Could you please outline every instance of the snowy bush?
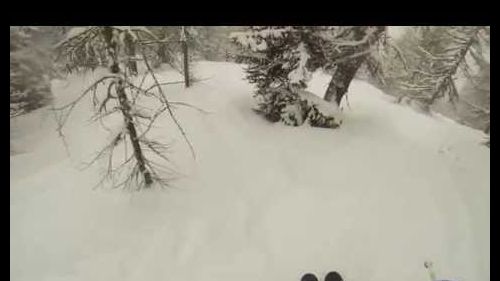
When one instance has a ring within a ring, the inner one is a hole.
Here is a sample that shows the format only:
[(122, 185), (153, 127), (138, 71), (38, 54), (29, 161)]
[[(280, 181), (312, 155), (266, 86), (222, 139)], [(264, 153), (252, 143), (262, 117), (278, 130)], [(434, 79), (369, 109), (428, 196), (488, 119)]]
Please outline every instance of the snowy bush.
[(341, 124), (336, 109), (330, 104), (317, 97), (313, 94), (304, 90), (281, 88), (270, 89), (259, 97), (266, 99), (257, 111), (265, 116), (268, 121), (275, 122), (281, 122), (287, 125), (294, 126), (299, 126), (305, 124), (315, 127), (330, 128), (336, 128)]

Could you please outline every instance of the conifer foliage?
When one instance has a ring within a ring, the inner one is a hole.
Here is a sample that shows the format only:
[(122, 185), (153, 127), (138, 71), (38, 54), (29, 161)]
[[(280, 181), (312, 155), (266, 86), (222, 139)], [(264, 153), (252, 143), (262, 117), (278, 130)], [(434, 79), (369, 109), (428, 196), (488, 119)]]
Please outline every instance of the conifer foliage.
[(48, 104), (51, 100), (50, 83), (51, 59), (48, 52), (33, 42), (32, 38), (40, 32), (39, 27), (31, 27), (25, 26), (23, 27), (10, 27), (10, 116), (13, 117), (36, 109)]
[(317, 46), (311, 38), (313, 28), (307, 27), (285, 27), (279, 26), (267, 27), (268, 26), (250, 27), (248, 31), (232, 33), (232, 37), (235, 43), (241, 48), (236, 61), (248, 64), (247, 73), (248, 82), (255, 84), (257, 89), (254, 95), (258, 102), (257, 112), (261, 113), (269, 120), (273, 122), (281, 121), (286, 124), (296, 126), (301, 125), (307, 121), (311, 126), (334, 128), (339, 126), (337, 118), (331, 112), (323, 112), (318, 110), (317, 101), (310, 99), (311, 95), (304, 91), (311, 76), (315, 61), (310, 59), (313, 48)]
[[(414, 101), (420, 107), (429, 113), (431, 106), (441, 99), (448, 98), (459, 117), (461, 122), (472, 124), (477, 128), (482, 129), (489, 134), (490, 120), (490, 65), (489, 60), (490, 28), (486, 26), (434, 26), (430, 27), (410, 27), (400, 44), (406, 59), (407, 67), (406, 71), (391, 70), (400, 73), (391, 79), (392, 88), (399, 89), (399, 101), (408, 100)], [(465, 82), (465, 86), (457, 87), (457, 77)]]
[(412, 98), (420, 100), (429, 105), (433, 103), (439, 98), (448, 97), (451, 102), (455, 102), (458, 98), (458, 92), (454, 80), (454, 76), (461, 67), (467, 67), (466, 62), (466, 57), (468, 53), (475, 54), (473, 48), (478, 40), (482, 27), (462, 26), (464, 27), (418, 27), (414, 29), (414, 34), (417, 45), (414, 55), (417, 61), (412, 64), (413, 68), (410, 71), (408, 77), (401, 82), (401, 87), (410, 93)]

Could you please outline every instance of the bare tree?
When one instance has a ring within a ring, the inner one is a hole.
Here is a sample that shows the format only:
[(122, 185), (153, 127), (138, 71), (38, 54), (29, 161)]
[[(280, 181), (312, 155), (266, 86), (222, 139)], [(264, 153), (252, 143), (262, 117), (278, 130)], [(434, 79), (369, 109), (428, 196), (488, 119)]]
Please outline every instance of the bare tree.
[[(140, 43), (146, 40), (150, 41), (161, 41), (145, 28), (133, 27), (106, 27), (90, 27), (78, 30), (74, 34), (57, 45), (60, 55), (67, 58), (73, 65), (79, 64), (82, 57), (74, 56), (75, 52), (83, 53), (83, 58), (104, 54), (108, 62), (109, 74), (98, 79), (75, 100), (61, 107), (57, 107), (60, 133), (73, 108), (85, 97), (90, 95), (96, 111), (91, 120), (101, 122), (110, 115), (117, 113), (122, 115), (124, 122), (123, 130), (114, 135), (111, 142), (98, 153), (88, 164), (89, 165), (103, 157), (108, 156), (107, 173), (100, 183), (110, 179), (115, 187), (124, 186), (129, 188), (133, 186), (140, 187), (150, 187), (155, 181), (162, 186), (168, 186), (168, 180), (163, 175), (174, 172), (168, 166), (161, 164), (159, 160), (170, 162), (165, 153), (169, 146), (148, 138), (147, 133), (153, 128), (153, 124), (162, 113), (167, 111), (179, 129), (190, 148), (194, 158), (194, 150), (183, 129), (173, 112), (172, 106), (164, 94), (160, 84), (148, 62), (148, 58)], [(140, 59), (146, 64), (147, 69), (138, 85), (131, 78), (138, 74), (136, 62)], [(113, 157), (115, 149), (119, 145), (123, 146), (125, 156), (119, 165), (114, 167)], [(140, 105), (143, 100), (155, 101), (159, 108), (153, 109)], [(145, 88), (143, 84), (148, 74), (152, 76), (155, 83), (153, 87)], [(127, 150), (127, 137), (132, 149), (131, 154)], [(137, 57), (137, 50), (142, 54), (142, 58)], [(128, 174), (123, 178), (123, 171)], [(107, 91), (97, 91), (103, 88)]]

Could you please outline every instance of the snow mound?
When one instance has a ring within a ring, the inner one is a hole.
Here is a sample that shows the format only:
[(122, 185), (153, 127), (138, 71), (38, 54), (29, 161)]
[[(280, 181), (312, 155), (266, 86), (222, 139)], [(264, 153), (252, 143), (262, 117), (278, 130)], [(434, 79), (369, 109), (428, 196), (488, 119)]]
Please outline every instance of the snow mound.
[[(102, 173), (100, 164), (82, 171), (78, 168), (109, 140), (109, 135), (97, 124), (89, 124), (91, 102), (80, 104), (67, 123), (66, 140), (71, 158), (67, 156), (50, 117), (39, 121), (37, 115), (28, 116), (36, 126), (27, 128), (40, 137), (33, 141), (30, 132), (23, 132), (25, 120), (10, 127), (18, 133), (10, 142), (23, 145), (23, 152), (10, 157), (10, 280), (120, 281), (137, 280), (242, 281), (297, 281), (304, 272), (313, 272), (322, 277), (329, 271), (338, 270), (346, 280), (386, 281), (390, 280), (421, 281), (429, 278), (423, 262), (432, 260), (438, 279), (469, 281), (489, 281), (489, 162), (489, 150), (480, 144), (483, 134), (446, 119), (419, 114), (406, 107), (391, 103), (388, 97), (367, 83), (354, 81), (348, 93), (350, 107), (343, 109), (343, 125), (337, 130), (286, 126), (268, 123), (254, 113), (253, 87), (244, 80), (243, 66), (229, 63), (200, 62), (195, 67), (201, 77), (212, 77), (186, 89), (180, 84), (166, 85), (165, 92), (171, 101), (190, 103), (208, 112), (202, 113), (190, 107), (176, 106), (176, 113), (197, 153), (196, 161), (192, 159), (172, 121), (165, 115), (154, 132), (157, 138), (172, 143), (170, 157), (184, 177), (174, 182), (174, 188), (133, 193), (117, 190), (91, 189)], [(58, 103), (64, 103), (79, 95), (100, 74), (89, 74), (85, 76), (72, 76), (55, 84), (53, 89)], [(328, 84), (328, 76), (316, 72), (307, 91), (321, 96)], [(178, 75), (167, 69), (159, 74), (160, 82), (175, 81)], [(109, 126), (119, 126), (121, 118), (107, 122)]]

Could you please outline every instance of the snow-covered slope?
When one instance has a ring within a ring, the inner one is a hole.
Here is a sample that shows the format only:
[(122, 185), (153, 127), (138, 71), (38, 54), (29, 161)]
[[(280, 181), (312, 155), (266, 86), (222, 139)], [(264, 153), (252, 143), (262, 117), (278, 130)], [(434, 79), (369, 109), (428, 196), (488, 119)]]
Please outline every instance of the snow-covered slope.
[[(154, 133), (165, 142), (174, 141), (171, 156), (181, 177), (173, 183), (173, 189), (132, 192), (92, 188), (99, 178), (100, 166), (81, 171), (79, 165), (107, 141), (107, 132), (85, 122), (91, 116), (90, 101), (78, 107), (69, 122), (66, 136), (71, 158), (67, 156), (48, 112), (43, 110), (23, 117), (10, 130), (18, 133), (12, 143), (26, 146), (19, 149), (22, 153), (11, 156), (10, 218), (10, 280), (126, 281), (131, 280), (220, 281), (297, 281), (306, 270), (322, 276), (331, 269), (341, 272), (347, 281), (425, 281), (430, 279), (422, 264), (429, 259), (434, 263), (438, 278), (465, 281), (489, 281), (489, 150), (480, 144), (483, 134), (443, 118), (426, 116), (390, 102), (390, 98), (364, 82), (354, 81), (349, 93), (349, 107), (344, 106), (343, 126), (336, 130), (271, 124), (252, 112), (251, 86), (244, 80), (241, 65), (205, 62), (197, 65), (196, 72), (200, 78), (211, 77), (185, 90), (181, 84), (166, 86), (165, 90), (171, 100), (188, 102), (210, 112), (206, 115), (189, 107), (178, 107), (176, 111), (196, 150), (197, 160), (191, 159), (188, 149), (166, 115)], [(54, 89), (61, 104), (76, 95), (94, 79), (89, 75), (54, 83)], [(327, 85), (328, 77), (316, 73), (309, 90), (320, 95)], [(177, 75), (167, 70), (161, 74), (162, 81), (178, 80)], [(22, 134), (26, 124), (38, 124)]]

